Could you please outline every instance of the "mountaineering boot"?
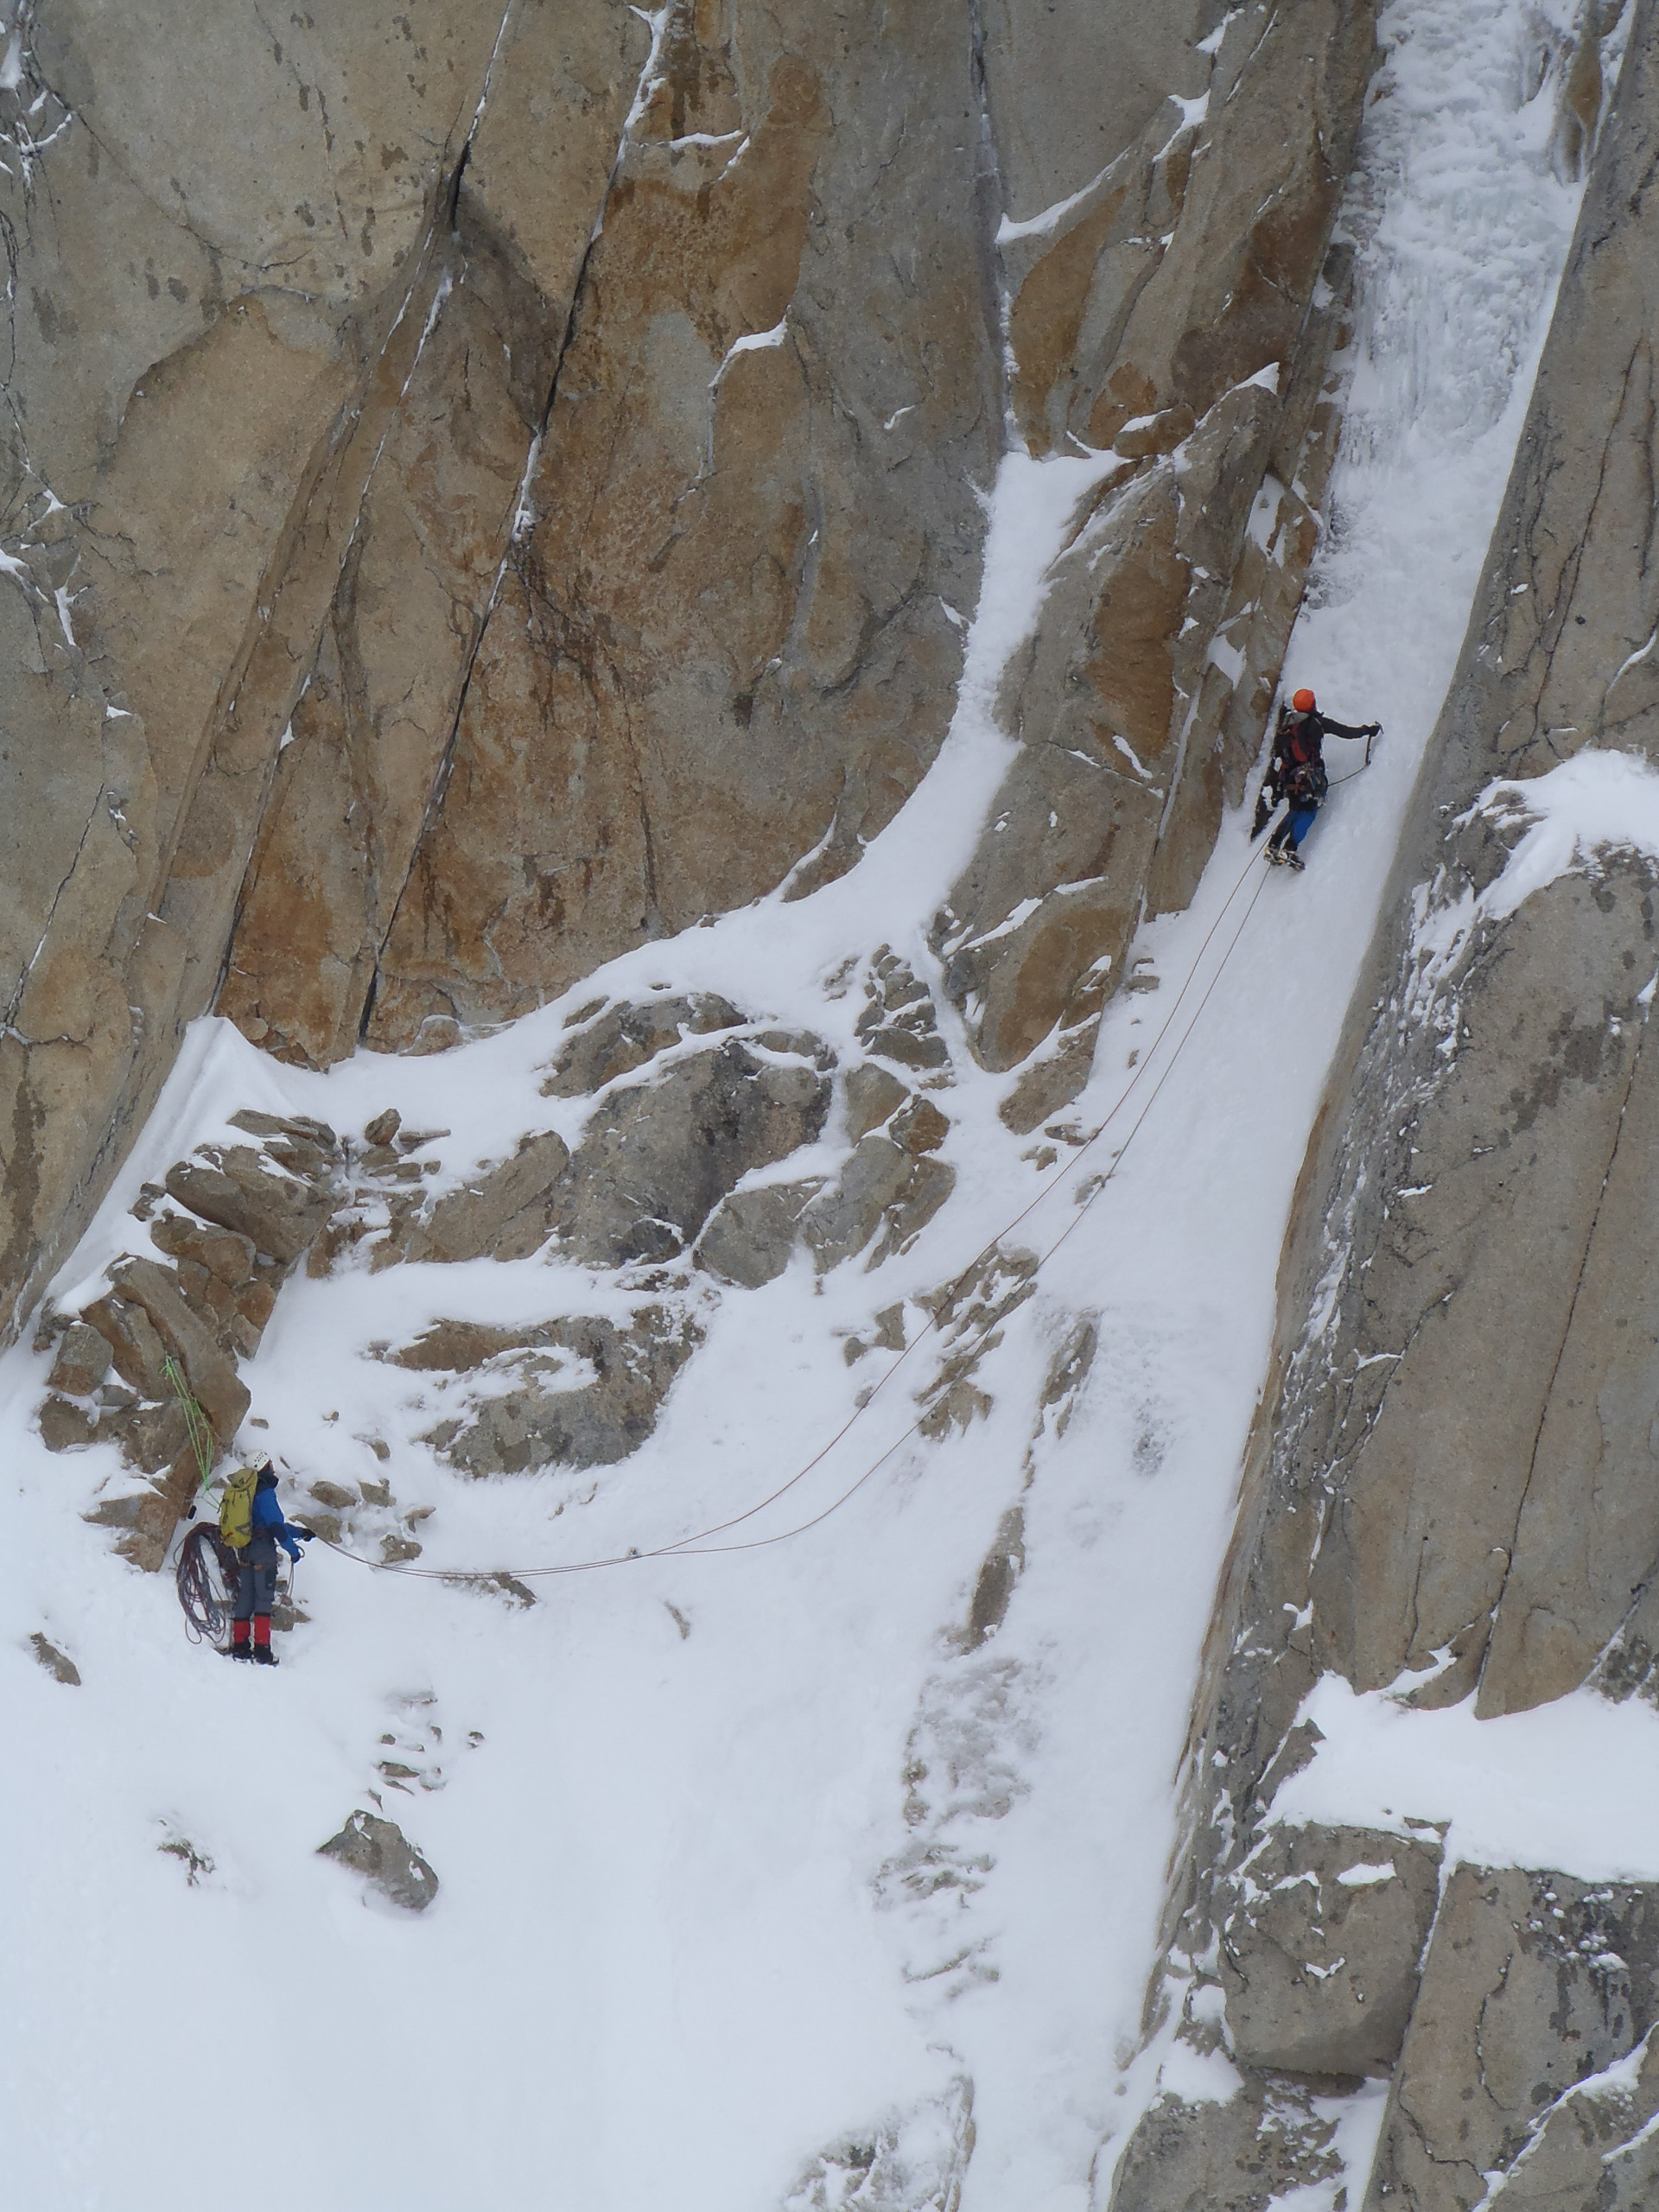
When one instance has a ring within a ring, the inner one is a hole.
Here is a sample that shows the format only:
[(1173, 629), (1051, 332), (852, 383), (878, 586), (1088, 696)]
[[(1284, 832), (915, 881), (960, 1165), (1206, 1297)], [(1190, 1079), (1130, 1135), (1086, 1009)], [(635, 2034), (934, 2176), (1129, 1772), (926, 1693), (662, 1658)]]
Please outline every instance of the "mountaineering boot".
[(1279, 867), (1286, 865), (1288, 856), (1285, 848), (1270, 843), (1266, 849), (1266, 858), (1269, 865)]
[(232, 1643), (222, 1649), (221, 1656), (248, 1661), (252, 1655), (250, 1637), (251, 1623), (246, 1620), (233, 1620), (232, 1624)]
[(254, 1663), (273, 1667), (280, 1663), (270, 1643), (266, 1643), (254, 1647), (251, 1655)]
[(1296, 872), (1304, 872), (1305, 864), (1298, 850), (1294, 848), (1288, 848), (1282, 855), (1283, 862)]
[(270, 1645), (270, 1620), (269, 1615), (255, 1615), (252, 1621), (253, 1640), (252, 1657), (256, 1663), (276, 1666), (278, 1662)]

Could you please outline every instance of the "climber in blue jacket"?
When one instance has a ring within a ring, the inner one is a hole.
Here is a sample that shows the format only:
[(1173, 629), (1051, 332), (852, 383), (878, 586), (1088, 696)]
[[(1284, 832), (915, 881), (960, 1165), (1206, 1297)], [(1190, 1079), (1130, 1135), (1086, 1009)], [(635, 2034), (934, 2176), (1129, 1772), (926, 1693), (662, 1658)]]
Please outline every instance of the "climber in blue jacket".
[(226, 1656), (267, 1665), (278, 1664), (270, 1643), (270, 1613), (275, 1593), (277, 1544), (297, 1563), (302, 1542), (314, 1536), (315, 1531), (287, 1522), (276, 1496), (277, 1478), (269, 1459), (259, 1468), (251, 1512), (251, 1536), (238, 1557), (237, 1599), (232, 1621), (232, 1640)]

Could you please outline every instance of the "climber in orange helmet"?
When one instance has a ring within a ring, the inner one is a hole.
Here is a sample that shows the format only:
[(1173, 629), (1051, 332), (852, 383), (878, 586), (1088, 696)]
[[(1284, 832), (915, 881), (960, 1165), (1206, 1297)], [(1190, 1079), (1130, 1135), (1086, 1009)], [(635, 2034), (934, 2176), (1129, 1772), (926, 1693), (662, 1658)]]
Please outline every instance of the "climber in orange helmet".
[(1302, 687), (1281, 710), (1271, 758), (1258, 799), (1251, 834), (1252, 842), (1262, 835), (1281, 799), (1287, 804), (1287, 814), (1269, 842), (1267, 856), (1272, 864), (1303, 869), (1300, 849), (1330, 785), (1321, 749), (1326, 736), (1368, 740), (1380, 734), (1379, 723), (1349, 727), (1319, 713), (1313, 691)]

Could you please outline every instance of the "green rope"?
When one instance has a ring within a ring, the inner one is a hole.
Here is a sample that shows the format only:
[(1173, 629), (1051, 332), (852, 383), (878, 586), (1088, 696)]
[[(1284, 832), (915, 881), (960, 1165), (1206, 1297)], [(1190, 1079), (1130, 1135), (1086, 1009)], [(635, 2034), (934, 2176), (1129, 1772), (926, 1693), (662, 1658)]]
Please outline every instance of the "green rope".
[(213, 1442), (211, 1429), (197, 1402), (189, 1392), (183, 1376), (175, 1361), (170, 1356), (164, 1361), (163, 1373), (171, 1386), (184, 1416), (188, 1440), (196, 1460), (202, 1490), (207, 1491), (213, 1453)]

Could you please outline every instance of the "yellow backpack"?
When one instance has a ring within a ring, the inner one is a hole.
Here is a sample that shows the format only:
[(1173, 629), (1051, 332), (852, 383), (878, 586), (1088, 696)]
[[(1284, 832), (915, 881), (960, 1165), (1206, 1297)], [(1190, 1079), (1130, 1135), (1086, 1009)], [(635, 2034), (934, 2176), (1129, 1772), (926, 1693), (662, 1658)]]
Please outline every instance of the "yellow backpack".
[(219, 1509), (219, 1527), (221, 1538), (234, 1549), (240, 1550), (250, 1542), (252, 1533), (252, 1510), (259, 1472), (257, 1467), (244, 1467), (227, 1478)]

